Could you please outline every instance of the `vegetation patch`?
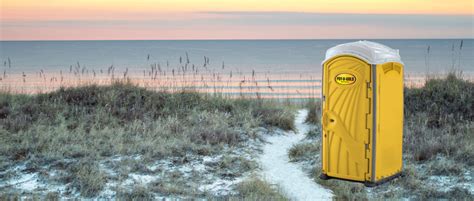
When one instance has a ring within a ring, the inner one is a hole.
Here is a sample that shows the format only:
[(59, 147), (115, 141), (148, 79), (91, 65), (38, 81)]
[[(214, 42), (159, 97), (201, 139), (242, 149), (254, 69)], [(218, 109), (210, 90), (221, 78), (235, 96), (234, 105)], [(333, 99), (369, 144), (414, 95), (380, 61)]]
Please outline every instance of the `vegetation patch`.
[(307, 123), (313, 124), (315, 125), (320, 124), (321, 110), (321, 102), (318, 100), (311, 100), (307, 103), (306, 107), (309, 111), (305, 121)]
[[(175, 179), (167, 175), (171, 167), (193, 163), (205, 162), (206, 157), (223, 159), (218, 162), (222, 169), (228, 168), (221, 173), (236, 176), (257, 168), (248, 158), (235, 158), (236, 152), (228, 158), (218, 157), (228, 152), (238, 150), (254, 140), (259, 140), (261, 127), (278, 127), (286, 130), (294, 128), (293, 122), (294, 116), (293, 111), (278, 103), (260, 100), (238, 99), (229, 99), (187, 91), (178, 93), (156, 92), (125, 83), (116, 83), (109, 86), (99, 86), (93, 85), (74, 88), (62, 88), (55, 92), (33, 95), (0, 93), (0, 166), (7, 171), (0, 173), (0, 178), (16, 178), (27, 172), (46, 172), (41, 177), (42, 183), (55, 182), (68, 187), (61, 195), (78, 193), (84, 197), (100, 197), (104, 191), (113, 191), (107, 184), (112, 181), (120, 185), (132, 181), (141, 181), (148, 185), (137, 186), (127, 186), (134, 191), (115, 190), (118, 196), (129, 198), (147, 198), (149, 191), (157, 195), (184, 195), (201, 196), (206, 192), (195, 192), (188, 190), (195, 187), (180, 184), (180, 179), (198, 173), (190, 170), (180, 170)], [(172, 164), (160, 164), (160, 169), (149, 168), (159, 160), (168, 161)], [(0, 186), (13, 190), (19, 186), (0, 182)], [(207, 170), (218, 171), (210, 165), (202, 168)], [(154, 180), (167, 181), (166, 185), (162, 182), (148, 182), (150, 178)], [(166, 177), (150, 177), (165, 173)], [(144, 174), (136, 177), (130, 177), (137, 173)]]
[(291, 161), (295, 162), (303, 160), (307, 160), (310, 158), (314, 158), (319, 154), (321, 145), (316, 143), (318, 142), (311, 141), (309, 142), (305, 142), (294, 145), (289, 151), (289, 157)]
[[(383, 199), (399, 199), (403, 198), (424, 200), (429, 199), (474, 199), (472, 180), (474, 169), (474, 137), (473, 133), (474, 129), (473, 119), (474, 111), (474, 83), (463, 79), (453, 73), (444, 78), (428, 79), (422, 88), (405, 88), (404, 110), (405, 114), (404, 125), (403, 154), (404, 165), (402, 176), (382, 185), (372, 188), (365, 188), (364, 184), (333, 179), (329, 180), (322, 180), (318, 178), (321, 173), (320, 146), (321, 127), (318, 119), (320, 112), (319, 104), (309, 103), (307, 107), (314, 113), (308, 116), (307, 122), (316, 125), (307, 135), (307, 140), (295, 146), (288, 152), (292, 161), (302, 163), (313, 168), (309, 170), (317, 182), (333, 190), (337, 199), (350, 200)], [(310, 116), (316, 114), (317, 118)]]
[(239, 197), (243, 199), (244, 200), (270, 200), (285, 201), (290, 200), (286, 198), (276, 186), (272, 186), (264, 181), (261, 180), (257, 178), (252, 178), (242, 182), (238, 185), (237, 190), (239, 194)]

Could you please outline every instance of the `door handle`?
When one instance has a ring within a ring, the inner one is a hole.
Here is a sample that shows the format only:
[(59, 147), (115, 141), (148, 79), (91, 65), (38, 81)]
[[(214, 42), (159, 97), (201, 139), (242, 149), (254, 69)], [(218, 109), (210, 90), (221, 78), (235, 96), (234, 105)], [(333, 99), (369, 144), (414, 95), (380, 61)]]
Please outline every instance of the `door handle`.
[(334, 130), (334, 127), (335, 129), (337, 123), (338, 123), (337, 119), (338, 119), (337, 115), (333, 112), (326, 110), (324, 112), (323, 110), (322, 120), (322, 124), (324, 128), (325, 129), (330, 130)]

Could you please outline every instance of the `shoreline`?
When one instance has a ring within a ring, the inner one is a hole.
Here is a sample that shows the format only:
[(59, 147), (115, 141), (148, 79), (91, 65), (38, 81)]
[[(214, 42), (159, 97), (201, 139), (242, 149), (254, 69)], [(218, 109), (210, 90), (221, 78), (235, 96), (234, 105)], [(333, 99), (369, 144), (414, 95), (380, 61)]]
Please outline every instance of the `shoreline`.
[[(216, 73), (211, 74), (209, 73), (186, 73), (171, 75), (167, 75), (166, 72), (151, 71), (140, 73), (134, 73), (126, 71), (114, 75), (110, 73), (79, 73), (75, 72), (61, 73), (48, 73), (38, 72), (34, 74), (15, 73), (0, 75), (0, 92), (6, 93), (29, 94), (37, 94), (51, 92), (63, 87), (67, 88), (94, 85), (104, 86), (119, 82), (130, 83), (137, 86), (157, 91), (165, 91), (171, 93), (185, 91), (193, 91), (198, 93), (218, 95), (231, 98), (237, 98), (241, 97), (252, 98), (277, 99), (297, 99), (320, 98), (321, 90), (321, 75), (316, 73), (312, 74), (289, 74), (285, 76), (279, 75), (254, 73), (250, 74), (244, 74), (224, 75)], [(411, 88), (419, 88), (423, 86), (427, 79), (444, 79), (449, 74), (423, 75), (419, 75), (405, 74), (405, 86)], [(462, 74), (463, 79), (474, 81), (474, 75), (468, 75)]]

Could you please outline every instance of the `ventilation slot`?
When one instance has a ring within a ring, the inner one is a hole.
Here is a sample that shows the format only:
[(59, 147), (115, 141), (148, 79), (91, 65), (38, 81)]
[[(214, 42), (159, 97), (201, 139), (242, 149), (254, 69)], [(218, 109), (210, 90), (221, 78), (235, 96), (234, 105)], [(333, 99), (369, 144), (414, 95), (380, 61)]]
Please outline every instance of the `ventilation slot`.
[(401, 67), (398, 65), (393, 64), (395, 63), (388, 63), (386, 64), (385, 64), (382, 66), (384, 73), (385, 74), (393, 70), (394, 70), (400, 74), (401, 70)]

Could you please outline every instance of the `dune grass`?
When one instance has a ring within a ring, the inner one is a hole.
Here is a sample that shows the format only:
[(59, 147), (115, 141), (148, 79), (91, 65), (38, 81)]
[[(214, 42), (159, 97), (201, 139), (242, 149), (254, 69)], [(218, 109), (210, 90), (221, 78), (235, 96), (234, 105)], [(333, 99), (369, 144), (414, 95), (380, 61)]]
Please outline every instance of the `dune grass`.
[(462, 179), (466, 171), (474, 171), (474, 123), (474, 83), (463, 79), (451, 72), (446, 78), (428, 79), (422, 88), (405, 88), (405, 111), (403, 148), (404, 168), (402, 177), (391, 181), (386, 184), (374, 188), (369, 196), (363, 184), (336, 180), (329, 180), (325, 181), (319, 179), (321, 162), (319, 158), (320, 148), (320, 123), (318, 119), (320, 110), (319, 104), (309, 103), (308, 107), (313, 114), (308, 115), (307, 121), (317, 126), (308, 133), (308, 138), (315, 139), (312, 143), (306, 142), (296, 145), (288, 152), (292, 161), (302, 161), (309, 162), (315, 168), (311, 171), (315, 180), (333, 190), (338, 199), (349, 200), (364, 200), (369, 198), (386, 199), (412, 198), (421, 199), (460, 199), (473, 198), (469, 191), (463, 188), (455, 187), (451, 189), (437, 189), (429, 184), (429, 176), (448, 176)]
[(308, 115), (305, 120), (306, 123), (315, 124), (320, 124), (321, 108), (321, 102), (318, 100), (314, 100), (314, 99), (307, 102), (306, 107), (309, 110)]
[[(409, 189), (414, 196), (423, 199), (465, 199), (474, 197), (467, 189), (455, 187), (449, 190), (437, 189), (429, 185), (425, 185), (428, 176), (448, 176), (456, 178), (463, 178), (465, 171), (474, 171), (474, 123), (474, 83), (463, 79), (454, 73), (450, 73), (446, 78), (428, 79), (423, 88), (405, 88), (405, 121), (403, 146), (405, 167), (404, 176), (400, 181), (391, 182), (395, 185), (402, 185)], [(389, 197), (404, 196), (394, 193), (384, 196)], [(426, 167), (420, 169), (420, 166)]]
[[(74, 88), (63, 88), (51, 93), (31, 95), (0, 93), (0, 169), (10, 169), (23, 162), (32, 171), (39, 171), (43, 168), (60, 168), (68, 173), (55, 178), (58, 182), (71, 185), (85, 197), (93, 197), (103, 190), (108, 179), (97, 163), (102, 159), (115, 156), (139, 156), (143, 162), (158, 160), (169, 157), (183, 157), (187, 155), (210, 155), (217, 154), (225, 147), (240, 146), (248, 140), (259, 137), (255, 129), (260, 126), (267, 127), (279, 127), (286, 130), (294, 128), (293, 123), (294, 116), (292, 111), (277, 103), (255, 99), (231, 99), (185, 91), (178, 93), (156, 92), (125, 83), (116, 83), (109, 86), (85, 86)], [(143, 197), (143, 189), (135, 189), (133, 196)]]
[(427, 81), (424, 87), (420, 88), (405, 88), (405, 128), (404, 149), (405, 153), (412, 153), (413, 161), (423, 161), (431, 159), (439, 154), (444, 155), (459, 162), (474, 166), (474, 137), (472, 134), (474, 130), (474, 83), (459, 78), (453, 73), (448, 75), (446, 79), (432, 79)]
[(242, 200), (255, 201), (259, 200), (278, 201), (288, 201), (289, 199), (284, 196), (276, 187), (277, 186), (272, 186), (264, 181), (255, 177), (242, 182), (237, 186), (237, 190), (239, 194), (239, 198), (232, 198), (229, 200)]

